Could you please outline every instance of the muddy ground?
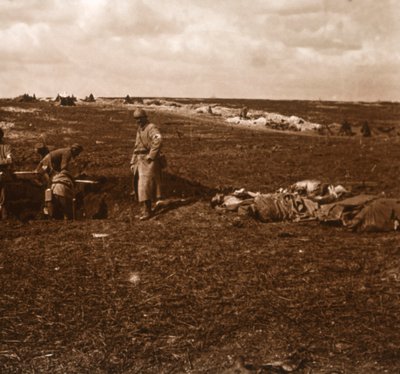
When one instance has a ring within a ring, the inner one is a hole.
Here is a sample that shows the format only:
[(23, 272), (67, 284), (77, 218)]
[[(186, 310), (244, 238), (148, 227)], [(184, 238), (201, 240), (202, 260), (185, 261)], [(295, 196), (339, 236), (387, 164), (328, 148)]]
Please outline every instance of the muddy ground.
[(166, 197), (186, 199), (148, 221), (140, 222), (135, 218), (138, 208), (129, 195), (131, 188), (129, 164), (136, 129), (127, 112), (135, 106), (80, 103), (75, 107), (61, 107), (48, 102), (18, 103), (2, 100), (0, 104), (0, 121), (14, 150), (16, 170), (32, 170), (38, 162), (32, 146), (43, 136), (48, 144), (59, 147), (78, 142), (85, 146), (79, 162), (87, 175), (105, 181), (101, 191), (107, 198), (109, 217), (103, 220), (51, 221), (18, 212), (0, 225), (0, 373), (278, 373), (392, 373), (400, 371), (399, 301), (400, 281), (400, 247), (398, 233), (359, 234), (314, 222), (265, 224), (233, 214), (221, 214), (210, 208), (209, 199), (217, 191), (243, 187), (251, 191), (270, 192), (303, 179), (314, 178), (333, 184), (340, 183), (357, 193), (362, 192), (400, 196), (399, 175), (400, 146), (397, 133), (400, 104), (389, 104), (253, 101), (223, 101), (223, 104), (268, 110), (326, 124), (347, 118), (357, 124), (367, 119), (376, 130), (372, 138), (327, 136), (244, 129), (222, 123), (221, 119), (206, 115), (188, 116), (159, 111), (155, 106), (149, 111), (151, 120), (158, 124), (164, 136), (164, 150), (169, 162), (165, 177)]

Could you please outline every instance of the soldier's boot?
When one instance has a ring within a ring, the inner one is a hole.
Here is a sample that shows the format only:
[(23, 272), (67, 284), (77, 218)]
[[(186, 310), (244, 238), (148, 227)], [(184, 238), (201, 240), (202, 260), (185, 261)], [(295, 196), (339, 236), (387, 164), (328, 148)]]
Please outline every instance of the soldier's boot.
[(151, 200), (147, 200), (143, 203), (142, 211), (142, 215), (138, 218), (143, 221), (144, 220), (148, 220), (152, 215), (152, 207), (151, 209), (152, 204)]

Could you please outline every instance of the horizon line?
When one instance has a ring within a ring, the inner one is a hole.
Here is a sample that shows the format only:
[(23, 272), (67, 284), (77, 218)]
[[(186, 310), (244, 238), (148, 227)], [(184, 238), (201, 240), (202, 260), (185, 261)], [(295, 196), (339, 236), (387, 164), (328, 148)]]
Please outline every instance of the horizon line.
[[(117, 99), (123, 99), (128, 95), (132, 98), (153, 99), (161, 99), (168, 100), (166, 99), (189, 100), (234, 100), (253, 101), (257, 100), (264, 101), (299, 101), (324, 102), (347, 103), (390, 103), (394, 104), (396, 103), (400, 103), (400, 100), (379, 99), (375, 100), (366, 100), (360, 99), (356, 100), (332, 99), (324, 99), (320, 98), (316, 99), (283, 99), (261, 98), (254, 98), (232, 97), (200, 97), (178, 96), (142, 96), (138, 95), (132, 96), (128, 94), (123, 96), (98, 96), (92, 95), (96, 98), (108, 100)], [(24, 95), (34, 96), (35, 95), (38, 100), (43, 99), (50, 100), (48, 99), (56, 98), (59, 93), (54, 96), (36, 96), (34, 92), (32, 95), (25, 93), (14, 97), (0, 97), (0, 100), (14, 100)], [(80, 100), (85, 100), (78, 97), (73, 94), (67, 96), (74, 96)], [(87, 96), (93, 93), (89, 93)]]

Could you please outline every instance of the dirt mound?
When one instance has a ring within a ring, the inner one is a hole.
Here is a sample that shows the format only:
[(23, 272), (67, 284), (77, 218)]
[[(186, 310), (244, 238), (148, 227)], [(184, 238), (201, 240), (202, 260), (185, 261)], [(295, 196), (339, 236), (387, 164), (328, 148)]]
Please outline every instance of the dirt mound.
[[(46, 218), (43, 214), (45, 192), (46, 186), (41, 183), (39, 178), (24, 179), (13, 177), (7, 184), (6, 188), (7, 200), (7, 210), (9, 218), (14, 218), (23, 221)], [(108, 217), (108, 195), (103, 191), (107, 182), (105, 178), (89, 179), (84, 179), (80, 178), (75, 181), (75, 199), (76, 219), (103, 219)]]
[(23, 180), (15, 180), (15, 179), (7, 184), (6, 195), (7, 193), (7, 211), (9, 216), (16, 218), (22, 221), (26, 221), (32, 219), (42, 218), (41, 213), (44, 201), (44, 189), (37, 185), (31, 182)]

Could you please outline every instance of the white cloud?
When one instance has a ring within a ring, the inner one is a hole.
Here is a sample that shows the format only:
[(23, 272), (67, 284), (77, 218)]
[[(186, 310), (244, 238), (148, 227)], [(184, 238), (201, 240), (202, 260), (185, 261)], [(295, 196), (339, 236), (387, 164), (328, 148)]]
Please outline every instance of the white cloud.
[(122, 37), (134, 35), (137, 37), (150, 36), (157, 36), (165, 34), (175, 34), (182, 31), (181, 22), (175, 18), (168, 16), (160, 10), (160, 6), (148, 5), (145, 1), (139, 0), (135, 1), (121, 0), (119, 1), (105, 1), (97, 2), (95, 7), (92, 2), (82, 3), (83, 9), (77, 22), (82, 31), (99, 37), (106, 37), (113, 36)]

